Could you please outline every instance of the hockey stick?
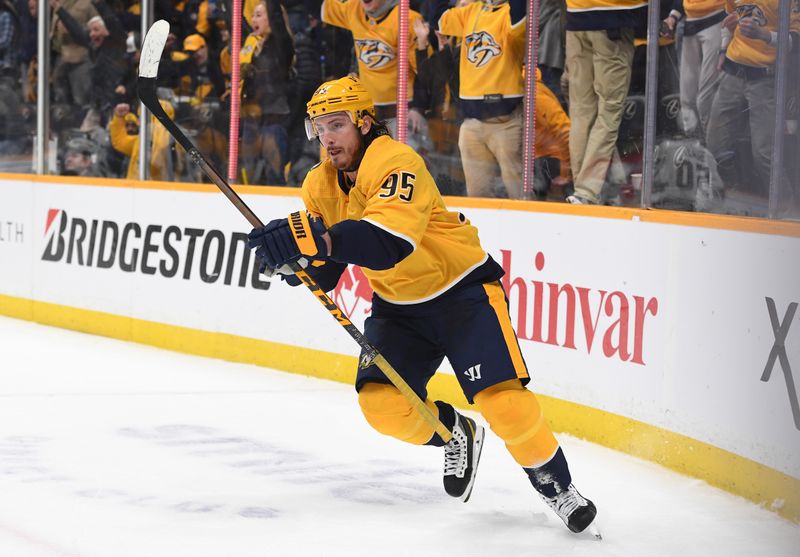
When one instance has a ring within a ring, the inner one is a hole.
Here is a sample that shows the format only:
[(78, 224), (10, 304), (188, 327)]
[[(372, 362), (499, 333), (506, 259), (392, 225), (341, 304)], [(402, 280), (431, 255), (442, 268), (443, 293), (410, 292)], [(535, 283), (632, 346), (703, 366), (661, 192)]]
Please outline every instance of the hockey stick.
[[(164, 20), (159, 20), (152, 25), (144, 39), (140, 58), (137, 85), (138, 97), (147, 108), (162, 124), (207, 176), (225, 195), (254, 228), (262, 228), (264, 224), (237, 194), (217, 170), (212, 166), (161, 107), (156, 92), (156, 83), (159, 64), (169, 31), (169, 24)], [(374, 363), (400, 391), (427, 423), (432, 426), (446, 443), (451, 439), (452, 434), (424, 403), (399, 374), (368, 340), (335, 303), (304, 270), (297, 262), (289, 264), (291, 269), (339, 323), (361, 347), (363, 352), (359, 364), (363, 369)]]

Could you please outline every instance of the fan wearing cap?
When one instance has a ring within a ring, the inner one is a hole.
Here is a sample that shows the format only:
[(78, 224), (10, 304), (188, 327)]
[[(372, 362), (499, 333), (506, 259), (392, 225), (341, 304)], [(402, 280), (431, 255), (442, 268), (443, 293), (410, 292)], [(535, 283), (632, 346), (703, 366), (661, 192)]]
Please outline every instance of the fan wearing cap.
[(82, 137), (76, 137), (68, 141), (65, 148), (62, 175), (73, 176), (100, 176), (100, 174), (96, 169), (92, 157), (95, 147), (89, 139)]
[(180, 76), (180, 88), (182, 93), (192, 96), (192, 104), (199, 105), (208, 97), (220, 98), (225, 93), (225, 81), (221, 70), (217, 61), (211, 59), (208, 46), (204, 37), (199, 34), (190, 34), (183, 40), (183, 51), (189, 58), (178, 63), (178, 72)]
[(575, 491), (564, 454), (547, 424), (535, 395), (524, 387), (530, 380), (511, 322), (501, 279), (504, 271), (481, 246), (477, 230), (463, 214), (448, 210), (422, 158), (406, 145), (391, 139), (384, 124), (376, 119), (371, 96), (357, 78), (347, 77), (323, 83), (307, 104), (309, 137), (318, 139), (329, 156), (308, 173), (301, 190), (305, 209), (251, 231), (248, 244), (267, 267), (284, 273), (283, 265), (319, 260), (322, 266), (307, 265), (307, 271), (327, 291), (334, 287), (347, 263), (360, 266), (374, 292), (371, 315), (364, 324), (364, 334), (453, 435), (447, 443), (375, 365), (358, 368), (355, 385), (359, 404), (368, 423), (379, 432), (412, 444), (444, 447), (445, 461), (443, 481), (446, 493), (463, 501), (469, 500), (483, 444), (484, 428), (456, 411), (451, 404), (427, 399), (427, 385), (446, 356), (451, 363), (467, 402), (474, 404), (527, 474), (536, 488), (573, 531), (582, 531), (594, 520), (595, 506)]

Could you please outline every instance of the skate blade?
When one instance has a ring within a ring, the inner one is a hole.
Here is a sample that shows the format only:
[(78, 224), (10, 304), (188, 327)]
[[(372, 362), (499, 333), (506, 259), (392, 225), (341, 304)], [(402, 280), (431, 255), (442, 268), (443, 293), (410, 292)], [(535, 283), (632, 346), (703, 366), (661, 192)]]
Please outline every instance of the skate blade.
[(599, 541), (603, 541), (602, 535), (599, 530), (595, 520), (585, 529), (584, 533), (588, 536), (592, 536), (595, 540)]
[(471, 480), (464, 494), (459, 499), (465, 503), (469, 501), (472, 491), (483, 447), (485, 429), (481, 426), (477, 426), (475, 433), (475, 438), (473, 447), (474, 455), (474, 460), (472, 476)]

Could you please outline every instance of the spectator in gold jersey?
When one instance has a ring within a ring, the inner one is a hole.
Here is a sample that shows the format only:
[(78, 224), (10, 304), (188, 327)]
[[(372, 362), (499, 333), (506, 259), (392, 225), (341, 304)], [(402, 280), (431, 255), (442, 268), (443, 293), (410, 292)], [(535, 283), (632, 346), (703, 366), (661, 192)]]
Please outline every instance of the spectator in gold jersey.
[[(729, 185), (737, 180), (734, 164), (734, 143), (745, 127), (742, 118), (747, 117), (755, 177), (762, 192), (766, 191), (770, 178), (775, 109), (775, 67), (780, 0), (726, 0), (726, 10), (729, 15), (725, 18), (720, 59), (722, 75), (712, 107), (707, 134), (707, 145), (717, 161), (721, 178)], [(800, 0), (792, 0), (790, 27), (790, 48), (796, 50), (800, 45)]]

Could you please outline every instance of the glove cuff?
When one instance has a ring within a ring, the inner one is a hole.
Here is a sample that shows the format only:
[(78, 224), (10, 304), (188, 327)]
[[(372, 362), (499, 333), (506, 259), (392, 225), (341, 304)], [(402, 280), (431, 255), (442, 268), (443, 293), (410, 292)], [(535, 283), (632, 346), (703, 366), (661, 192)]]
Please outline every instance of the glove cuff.
[(304, 211), (290, 213), (289, 218), (290, 230), (301, 254), (312, 256), (317, 255), (318, 251), (317, 243), (314, 237), (308, 214)]

